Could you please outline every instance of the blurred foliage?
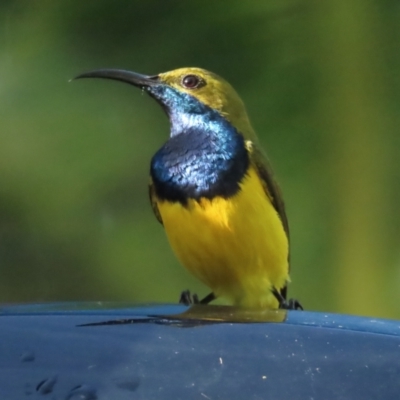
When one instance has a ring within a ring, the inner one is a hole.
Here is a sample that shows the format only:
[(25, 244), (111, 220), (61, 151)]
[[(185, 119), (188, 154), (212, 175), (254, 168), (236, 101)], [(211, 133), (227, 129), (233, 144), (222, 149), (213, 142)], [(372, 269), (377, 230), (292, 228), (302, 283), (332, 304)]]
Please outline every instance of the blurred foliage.
[(194, 0), (190, 2), (143, 0), (37, 2), (1, 0), (0, 13), (0, 301), (109, 300), (175, 302), (181, 289), (189, 288), (204, 296), (208, 291), (179, 266), (168, 245), (162, 228), (153, 217), (146, 195), (150, 157), (168, 137), (168, 121), (154, 101), (128, 86), (107, 81), (67, 81), (84, 70), (105, 67), (117, 67), (152, 74), (184, 66), (199, 66), (217, 72), (231, 82), (244, 99), (257, 132), (269, 154), (284, 192), (291, 226), (292, 264), (290, 295), (299, 298), (308, 309), (400, 318), (400, 287), (399, 134), (400, 2), (392, 0), (303, 0), (210, 2)]

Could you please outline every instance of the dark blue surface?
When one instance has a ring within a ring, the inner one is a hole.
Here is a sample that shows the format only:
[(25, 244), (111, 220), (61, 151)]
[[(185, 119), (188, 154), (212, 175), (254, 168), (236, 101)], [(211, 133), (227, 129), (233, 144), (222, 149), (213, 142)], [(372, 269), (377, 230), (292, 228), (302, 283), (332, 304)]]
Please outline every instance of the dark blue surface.
[(398, 399), (400, 391), (400, 323), (395, 321), (296, 311), (256, 313), (238, 310), (228, 307), (198, 306), (188, 311), (184, 306), (168, 306), (132, 307), (100, 304), (65, 304), (4, 307), (0, 308), (0, 399), (8, 400), (30, 398), (73, 399), (278, 399)]

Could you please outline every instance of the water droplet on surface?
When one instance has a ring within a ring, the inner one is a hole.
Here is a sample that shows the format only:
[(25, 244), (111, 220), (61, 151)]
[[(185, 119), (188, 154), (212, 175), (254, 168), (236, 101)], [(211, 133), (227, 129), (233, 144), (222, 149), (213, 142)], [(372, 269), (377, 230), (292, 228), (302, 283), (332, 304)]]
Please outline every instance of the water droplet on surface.
[(35, 356), (34, 352), (30, 351), (28, 351), (21, 354), (20, 359), (21, 362), (31, 362), (35, 360)]
[(83, 384), (77, 386), (72, 389), (71, 390), (66, 397), (65, 400), (97, 400), (98, 398), (96, 389), (89, 385)]
[(127, 390), (132, 392), (135, 391), (136, 391), (140, 384), (140, 380), (138, 377), (127, 380), (123, 380), (115, 382), (116, 386), (121, 389)]
[(43, 380), (37, 385), (36, 390), (39, 393), (43, 395), (44, 395), (48, 394), (52, 392), (57, 381), (57, 375), (54, 375), (53, 377)]

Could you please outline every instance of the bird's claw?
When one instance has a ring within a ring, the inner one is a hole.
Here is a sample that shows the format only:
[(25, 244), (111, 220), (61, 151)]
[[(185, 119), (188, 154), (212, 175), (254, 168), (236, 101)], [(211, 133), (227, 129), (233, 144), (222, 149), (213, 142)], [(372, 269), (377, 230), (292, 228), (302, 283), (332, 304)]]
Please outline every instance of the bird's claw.
[(303, 310), (303, 308), (301, 304), (298, 300), (294, 299), (290, 299), (287, 301), (283, 301), (279, 306), (280, 309), (291, 310)]
[(187, 306), (195, 304), (199, 304), (199, 299), (197, 295), (198, 294), (193, 294), (193, 296), (189, 290), (185, 290), (183, 291), (182, 291), (180, 296), (179, 303)]

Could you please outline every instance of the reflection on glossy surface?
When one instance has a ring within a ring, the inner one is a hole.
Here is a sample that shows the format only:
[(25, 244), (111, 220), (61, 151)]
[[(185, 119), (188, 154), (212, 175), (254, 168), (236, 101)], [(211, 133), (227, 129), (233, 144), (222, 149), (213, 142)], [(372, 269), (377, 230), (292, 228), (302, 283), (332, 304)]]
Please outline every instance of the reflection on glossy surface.
[(240, 323), (269, 322), (282, 322), (285, 320), (287, 312), (284, 310), (272, 310), (268, 309), (264, 310), (248, 308), (243, 308), (228, 306), (216, 306), (194, 305), (182, 313), (169, 316), (171, 318), (186, 320), (194, 320), (216, 322), (236, 322)]
[(189, 327), (198, 326), (215, 323), (241, 323), (274, 322), (276, 323), (285, 321), (287, 311), (283, 310), (263, 310), (251, 308), (245, 308), (230, 306), (198, 305), (194, 305), (182, 312), (167, 314), (149, 314), (147, 318), (140, 318), (140, 317), (124, 319), (117, 319), (79, 325), (80, 326), (118, 325), (123, 324), (145, 323), (166, 324), (172, 326)]

